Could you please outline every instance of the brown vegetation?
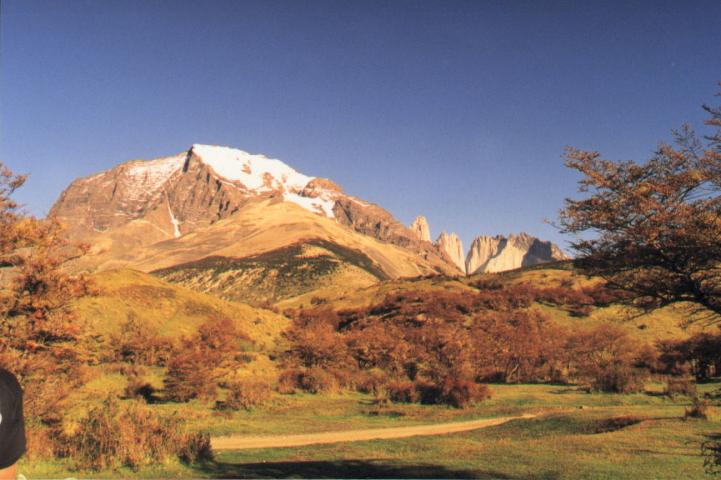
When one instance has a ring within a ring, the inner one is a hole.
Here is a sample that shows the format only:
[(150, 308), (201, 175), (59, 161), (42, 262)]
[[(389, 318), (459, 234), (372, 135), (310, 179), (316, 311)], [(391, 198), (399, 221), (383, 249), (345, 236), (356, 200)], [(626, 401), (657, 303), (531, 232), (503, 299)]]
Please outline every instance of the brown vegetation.
[(172, 457), (177, 457), (187, 462), (193, 462), (213, 459), (207, 435), (185, 433), (177, 418), (160, 417), (149, 408), (140, 403), (127, 403), (121, 404), (115, 400), (108, 400), (101, 405), (92, 410), (81, 423), (77, 432), (68, 440), (65, 454), (71, 457), (76, 463), (78, 468), (97, 470), (124, 466), (136, 469), (140, 466), (163, 462)]
[(72, 389), (83, 382), (86, 376), (81, 367), (90, 354), (79, 320), (71, 313), (69, 306), (72, 299), (91, 293), (92, 287), (84, 276), (69, 276), (60, 268), (65, 262), (83, 253), (84, 246), (69, 244), (62, 238), (60, 224), (25, 216), (10, 196), (25, 182), (25, 176), (16, 176), (0, 162), (0, 365), (18, 376), (26, 392), (26, 415), (31, 419), (55, 421), (62, 404)]
[(249, 341), (247, 335), (236, 327), (235, 323), (225, 317), (212, 317), (199, 327), (198, 331), (193, 337), (183, 339), (178, 346), (167, 366), (167, 371), (165, 379), (165, 393), (167, 399), (182, 402), (186, 402), (194, 398), (206, 400), (211, 399), (215, 396), (218, 384), (225, 371), (234, 369), (244, 358), (241, 350), (244, 343)]
[(588, 288), (584, 291), (565, 287), (538, 290), (527, 284), (506, 285), (478, 281), (474, 286), (477, 291), (407, 291), (391, 294), (366, 308), (336, 311), (325, 304), (292, 312), (294, 324), (287, 334), (290, 346), (283, 357), (291, 368), (282, 374), (279, 390), (290, 393), (295, 390), (320, 391), (317, 380), (379, 395), (384, 391), (391, 401), (406, 402), (443, 403), (459, 407), (491, 396), (483, 382), (519, 382), (578, 381), (587, 385), (589, 389), (623, 393), (640, 390), (647, 371), (648, 356), (657, 357), (632, 339), (624, 329), (608, 325), (570, 331), (556, 325), (532, 307), (534, 302), (551, 303), (574, 309), (583, 306), (591, 307), (617, 297), (600, 287)]
[(264, 382), (256, 380), (243, 380), (232, 383), (227, 387), (228, 393), (224, 402), (217, 402), (217, 408), (223, 410), (227, 409), (230, 410), (249, 410), (266, 403), (270, 400), (272, 393), (271, 386)]

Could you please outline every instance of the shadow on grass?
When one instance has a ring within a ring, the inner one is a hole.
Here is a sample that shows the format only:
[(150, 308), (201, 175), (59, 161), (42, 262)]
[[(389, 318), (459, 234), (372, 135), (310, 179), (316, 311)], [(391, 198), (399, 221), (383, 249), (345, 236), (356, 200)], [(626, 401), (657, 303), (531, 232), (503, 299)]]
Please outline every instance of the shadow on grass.
[(455, 469), (437, 465), (425, 464), (401, 464), (370, 460), (338, 460), (336, 461), (295, 461), (252, 463), (243, 463), (239, 464), (218, 462), (211, 462), (194, 467), (199, 471), (214, 478), (465, 478), (518, 480), (543, 479), (552, 480), (558, 478), (558, 474), (554, 472), (548, 472), (530, 477), (511, 476), (498, 471), (469, 470)]

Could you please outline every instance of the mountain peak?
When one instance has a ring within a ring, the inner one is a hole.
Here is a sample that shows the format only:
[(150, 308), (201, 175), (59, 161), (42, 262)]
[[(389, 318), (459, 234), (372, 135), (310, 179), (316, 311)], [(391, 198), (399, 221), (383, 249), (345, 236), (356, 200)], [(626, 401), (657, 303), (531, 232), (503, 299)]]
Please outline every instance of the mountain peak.
[(430, 231), (429, 226), (427, 220), (424, 216), (420, 215), (412, 222), (410, 226), (411, 230), (417, 235), (419, 239), (430, 242), (431, 240)]
[(298, 193), (314, 178), (301, 174), (280, 160), (269, 158), (261, 154), (251, 154), (245, 151), (229, 147), (194, 144), (189, 151), (189, 157), (196, 157), (211, 168), (218, 176), (232, 183), (240, 184), (247, 190), (257, 193), (262, 193), (280, 190), (285, 192)]
[(466, 271), (464, 258), (465, 258), (462, 242), (456, 234), (452, 232), (450, 233), (443, 231), (436, 240), (436, 245), (444, 252), (445, 252), (462, 273)]

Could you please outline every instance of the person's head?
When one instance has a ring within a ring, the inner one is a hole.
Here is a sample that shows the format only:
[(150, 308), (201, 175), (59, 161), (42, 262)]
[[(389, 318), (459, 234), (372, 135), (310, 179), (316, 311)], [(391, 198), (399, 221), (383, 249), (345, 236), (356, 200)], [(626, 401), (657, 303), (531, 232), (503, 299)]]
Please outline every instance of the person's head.
[(17, 474), (17, 468), (16, 464), (20, 457), (24, 454), (26, 447), (23, 408), (23, 395), (21, 387), (16, 377), (8, 371), (0, 368), (0, 480), (15, 478)]

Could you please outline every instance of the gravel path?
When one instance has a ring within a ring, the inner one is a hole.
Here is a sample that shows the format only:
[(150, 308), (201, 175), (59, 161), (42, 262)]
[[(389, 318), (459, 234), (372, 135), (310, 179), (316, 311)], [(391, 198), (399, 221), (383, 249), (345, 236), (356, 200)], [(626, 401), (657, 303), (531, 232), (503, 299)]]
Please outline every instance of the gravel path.
[(211, 438), (212, 449), (217, 451), (230, 450), (295, 447), (316, 444), (326, 444), (342, 442), (365, 441), (369, 440), (405, 438), (415, 436), (438, 435), (462, 432), (500, 425), (512, 420), (533, 418), (537, 415), (525, 414), (521, 416), (512, 416), (457, 422), (400, 427), (381, 428), (317, 433), (267, 436), (258, 436), (236, 435)]

